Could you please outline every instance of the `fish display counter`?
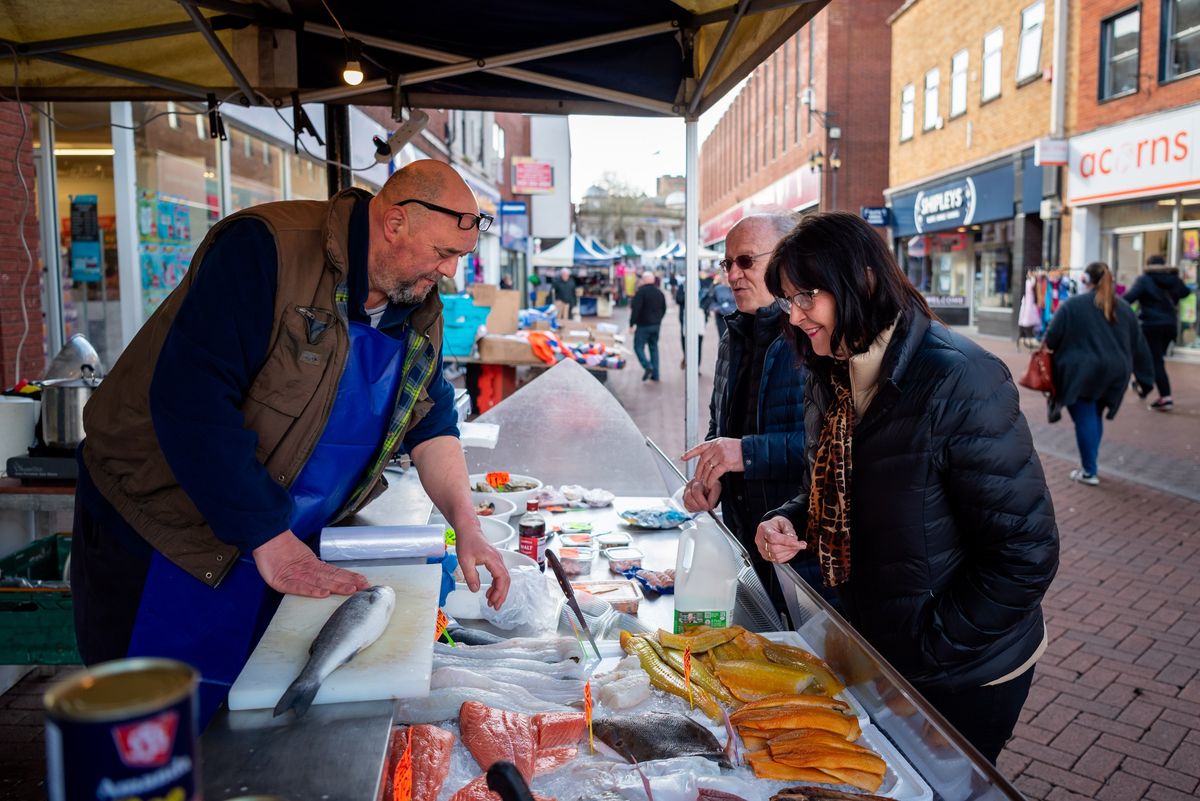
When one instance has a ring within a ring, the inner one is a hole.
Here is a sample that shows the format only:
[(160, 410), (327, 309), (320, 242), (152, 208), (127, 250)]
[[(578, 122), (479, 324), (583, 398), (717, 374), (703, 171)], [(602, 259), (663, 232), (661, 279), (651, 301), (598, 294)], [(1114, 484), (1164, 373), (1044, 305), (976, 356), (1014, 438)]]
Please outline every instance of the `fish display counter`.
[[(564, 361), (489, 411), (479, 421), (500, 425), (495, 448), (467, 448), (471, 473), (533, 477), (542, 490), (575, 488), (542, 512), (549, 535), (546, 575), (525, 566), (539, 592), (558, 598), (548, 624), (500, 627), (478, 613), (450, 623), (433, 649), (429, 695), (396, 701), (318, 704), (303, 718), (273, 717), (270, 710), (221, 713), (202, 738), (204, 797), (217, 801), (243, 795), (274, 795), (294, 801), (495, 801), (488, 787), (530, 783), (536, 799), (614, 801), (652, 797), (661, 801), (839, 801), (889, 798), (901, 801), (1020, 799), (1022, 795), (988, 764), (830, 607), (786, 566), (779, 569), (793, 626), (786, 626), (771, 604), (743, 548), (723, 529), (736, 576), (736, 599), (726, 628), (703, 628), (675, 634), (674, 571), (679, 542), (695, 524), (675, 504), (685, 479), (644, 437), (610, 392), (576, 364)], [(409, 470), (354, 525), (426, 522), (430, 507)], [(579, 607), (567, 607), (550, 568), (559, 568)]]

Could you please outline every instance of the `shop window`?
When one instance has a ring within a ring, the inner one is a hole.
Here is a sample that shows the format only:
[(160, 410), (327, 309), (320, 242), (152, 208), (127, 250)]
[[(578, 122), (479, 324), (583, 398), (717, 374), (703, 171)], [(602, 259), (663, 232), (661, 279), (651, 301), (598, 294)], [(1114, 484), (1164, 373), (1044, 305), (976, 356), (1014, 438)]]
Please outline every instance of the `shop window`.
[[(141, 270), (143, 315), (147, 318), (187, 273), (192, 253), (219, 216), (218, 141), (207, 137), (193, 137), (189, 131), (172, 128), (165, 119), (152, 121), (134, 131), (136, 155), (137, 189), (138, 253)], [(166, 103), (134, 103), (134, 119), (146, 119), (165, 110)], [(194, 113), (203, 109), (188, 105), (186, 111)], [(202, 126), (203, 114), (195, 117)]]
[(328, 186), (325, 172), (315, 160), (305, 155), (289, 155), (290, 185), (290, 199), (324, 200), (328, 198)]
[[(284, 199), (283, 174), (283, 153), (281, 147), (246, 131), (238, 130), (236, 135), (242, 137), (243, 150), (231, 153), (230, 178), (231, 212), (263, 203)], [(257, 143), (261, 155), (256, 158), (254, 152)]]
[(950, 117), (953, 118), (965, 113), (967, 109), (967, 96), (969, 53), (965, 49), (955, 54), (952, 59), (952, 73), (950, 111)]
[(180, 123), (175, 102), (169, 101), (166, 103), (167, 119), (169, 127), (176, 129), (180, 129)]
[(1200, 221), (1200, 193), (1181, 197), (1181, 219), (1185, 222), (1196, 222)]
[(900, 141), (906, 141), (912, 138), (914, 133), (915, 99), (915, 87), (911, 83), (901, 90), (900, 121)]
[(1125, 227), (1162, 224), (1170, 226), (1173, 216), (1173, 201), (1167, 204), (1154, 199), (1146, 199), (1107, 205), (1101, 211), (1101, 229), (1113, 229)]
[(923, 130), (927, 131), (941, 126), (942, 121), (939, 112), (939, 97), (940, 69), (934, 68), (925, 73), (923, 102), (924, 102)]
[(975, 248), (977, 282), (975, 286), (976, 308), (995, 309), (1010, 309), (1012, 305), (1012, 269), (1011, 246), (1013, 222), (1009, 220), (993, 223), (986, 223), (981, 226)]
[(1018, 54), (1017, 79), (1018, 84), (1031, 80), (1039, 76), (1041, 72), (1040, 61), (1041, 57), (1042, 35), (1044, 24), (1044, 2), (1038, 2), (1023, 11), (1021, 17), (1021, 30)]
[(1160, 53), (1159, 80), (1166, 81), (1200, 72), (1200, 0), (1162, 0), (1162, 38)]
[(1136, 92), (1138, 87), (1140, 20), (1140, 9), (1134, 8), (1101, 22), (1100, 80), (1099, 95), (1101, 100), (1117, 97)]
[(997, 28), (986, 35), (984, 39), (983, 54), (982, 101), (986, 102), (999, 96), (1001, 92), (1003, 29)]

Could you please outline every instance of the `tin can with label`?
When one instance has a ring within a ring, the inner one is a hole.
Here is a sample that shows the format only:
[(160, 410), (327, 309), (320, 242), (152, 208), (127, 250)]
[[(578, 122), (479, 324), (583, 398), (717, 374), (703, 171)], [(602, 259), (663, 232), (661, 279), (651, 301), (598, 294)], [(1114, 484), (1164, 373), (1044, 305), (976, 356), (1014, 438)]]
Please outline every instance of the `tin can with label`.
[(197, 671), (183, 663), (167, 659), (135, 658), (102, 663), (67, 676), (45, 692), (48, 801), (116, 801), (129, 798), (158, 799), (165, 801), (196, 801), (201, 797), (199, 776)]

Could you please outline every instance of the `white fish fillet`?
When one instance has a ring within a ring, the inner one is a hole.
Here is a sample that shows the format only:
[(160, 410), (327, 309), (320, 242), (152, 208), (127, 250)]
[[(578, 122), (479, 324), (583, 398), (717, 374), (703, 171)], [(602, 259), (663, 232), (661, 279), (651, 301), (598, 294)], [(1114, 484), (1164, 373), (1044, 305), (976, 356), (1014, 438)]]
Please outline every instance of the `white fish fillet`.
[(535, 704), (539, 701), (564, 704), (583, 703), (583, 681), (562, 680), (531, 673), (508, 670), (497, 670), (480, 666), (480, 670), (486, 670), (486, 675), (466, 667), (443, 667), (432, 672), (431, 689), (462, 687), (471, 687), (512, 696), (523, 703)]
[(597, 699), (600, 705), (611, 710), (622, 710), (634, 707), (649, 699), (651, 695), (651, 689), (648, 675), (643, 670), (638, 673), (630, 673), (622, 677), (604, 684), (597, 690)]
[(465, 658), (485, 659), (489, 660), (511, 658), (549, 662), (558, 662), (568, 659), (582, 660), (584, 656), (576, 640), (568, 637), (549, 637), (545, 638), (513, 638), (496, 644), (452, 647), (444, 643), (435, 643), (435, 654), (453, 653), (458, 656)]
[(458, 687), (432, 690), (427, 697), (398, 700), (395, 706), (395, 715), (398, 722), (415, 724), (420, 723), (434, 723), (457, 719), (462, 704), (468, 701), (478, 701), (493, 708), (528, 714), (543, 712), (569, 712), (576, 711), (560, 704), (538, 701), (531, 703), (518, 701), (506, 694), (473, 688)]
[(442, 653), (435, 650), (433, 665), (436, 668), (453, 666), (458, 667), (465, 667), (475, 670), (496, 668), (521, 671), (553, 677), (571, 679), (582, 679), (588, 674), (588, 665), (568, 660), (556, 663), (541, 662), (532, 660), (510, 658), (500, 659), (484, 662), (474, 658), (464, 658), (451, 653)]

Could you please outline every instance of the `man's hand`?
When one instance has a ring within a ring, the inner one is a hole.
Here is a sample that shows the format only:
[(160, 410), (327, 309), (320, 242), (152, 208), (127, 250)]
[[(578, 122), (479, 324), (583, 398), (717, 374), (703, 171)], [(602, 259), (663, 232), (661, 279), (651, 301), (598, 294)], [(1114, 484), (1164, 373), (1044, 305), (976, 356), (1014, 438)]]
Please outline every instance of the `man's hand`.
[(367, 579), (360, 574), (336, 567), (320, 560), (313, 551), (295, 536), (291, 530), (287, 530), (255, 549), (253, 555), (258, 571), (268, 586), (282, 593), (319, 598), (327, 597), (331, 594), (350, 595), (369, 586)]
[(716, 507), (721, 495), (722, 487), (719, 481), (711, 486), (706, 486), (695, 479), (687, 483), (682, 498), (683, 505), (688, 512), (697, 512), (710, 511)]
[(775, 516), (760, 524), (756, 532), (755, 543), (760, 554), (767, 562), (785, 563), (807, 548), (807, 544), (799, 539), (792, 523), (784, 516)]
[(721, 437), (701, 443), (683, 454), (681, 458), (686, 461), (694, 458), (698, 459), (694, 479), (706, 486), (711, 486), (717, 483), (719, 478), (727, 472), (744, 472), (742, 448), (742, 440), (733, 438)]
[(492, 577), (491, 586), (487, 593), (488, 605), (498, 610), (505, 601), (511, 581), (508, 571), (499, 552), (487, 542), (476, 524), (474, 531), (459, 531), (456, 527), (456, 554), (466, 582), (471, 592), (479, 592), (480, 583), (477, 566), (481, 565), (487, 568)]

